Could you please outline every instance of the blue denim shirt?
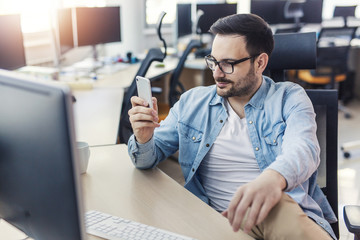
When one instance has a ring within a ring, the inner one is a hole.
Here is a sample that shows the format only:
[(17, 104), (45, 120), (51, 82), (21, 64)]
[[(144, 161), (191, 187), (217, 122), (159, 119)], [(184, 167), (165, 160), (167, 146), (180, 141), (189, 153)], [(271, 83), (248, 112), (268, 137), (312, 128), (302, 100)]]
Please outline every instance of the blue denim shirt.
[[(257, 162), (261, 171), (270, 168), (280, 173), (287, 180), (287, 187), (285, 191), (299, 204), (306, 214), (314, 220), (336, 239), (329, 223), (337, 221), (336, 217), (323, 193), (316, 182), (317, 168), (320, 161), (320, 150), (316, 134), (315, 113), (311, 102), (303, 88), (291, 82), (274, 83), (270, 78), (264, 77), (261, 86), (244, 108), (250, 137)], [(135, 166), (140, 169), (153, 168), (161, 161), (179, 150), (179, 161), (185, 180), (185, 188), (207, 203), (209, 201), (203, 187), (197, 170), (203, 159), (211, 147), (228, 117), (224, 104), (224, 99), (216, 94), (216, 85), (206, 87), (200, 87), (194, 88), (184, 93), (171, 110), (168, 116), (155, 131), (152, 139), (144, 144), (137, 143), (133, 135), (129, 140), (128, 145), (129, 154)]]

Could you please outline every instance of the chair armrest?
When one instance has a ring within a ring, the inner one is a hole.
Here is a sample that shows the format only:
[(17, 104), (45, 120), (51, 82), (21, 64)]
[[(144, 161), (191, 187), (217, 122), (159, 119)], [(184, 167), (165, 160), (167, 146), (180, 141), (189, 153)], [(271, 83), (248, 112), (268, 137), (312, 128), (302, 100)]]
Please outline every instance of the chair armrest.
[(343, 212), (345, 224), (349, 231), (350, 232), (355, 234), (355, 236), (359, 236), (360, 234), (360, 206), (354, 205), (346, 205), (348, 206), (344, 206)]

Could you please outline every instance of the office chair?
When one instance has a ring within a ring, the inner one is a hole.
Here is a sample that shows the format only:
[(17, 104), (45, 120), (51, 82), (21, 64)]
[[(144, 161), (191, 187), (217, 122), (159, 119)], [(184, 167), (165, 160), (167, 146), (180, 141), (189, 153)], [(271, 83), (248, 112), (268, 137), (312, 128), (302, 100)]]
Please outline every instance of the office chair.
[(316, 32), (309, 32), (307, 33), (298, 33), (276, 34), (274, 36), (274, 40), (275, 44), (273, 52), (270, 57), (268, 65), (265, 71), (265, 75), (269, 76), (276, 82), (285, 81), (285, 70), (298, 69), (311, 69), (315, 68), (316, 64)]
[[(337, 175), (338, 163), (338, 155), (337, 151), (338, 147), (338, 95), (337, 90), (311, 89), (305, 90), (313, 104), (316, 115), (317, 129), (317, 135), (321, 150), (320, 157), (321, 161), (318, 170), (318, 175), (317, 182), (320, 187), (327, 198), (335, 214), (338, 218), (338, 179)], [(268, 64), (268, 71), (275, 81), (284, 81), (285, 70), (290, 69), (296, 69), (304, 67), (309, 68), (315, 68), (316, 64), (316, 39), (313, 33), (308, 33), (304, 36), (302, 35), (306, 33), (297, 33), (293, 34), (284, 34), (274, 35), (275, 43), (275, 47)], [(355, 239), (359, 239), (360, 229), (360, 214), (356, 215), (360, 210), (360, 206), (344, 206), (344, 214), (345, 222), (349, 231), (355, 234)], [(339, 237), (339, 229), (338, 222), (330, 223), (336, 236)], [(306, 36), (309, 38), (301, 44), (293, 44), (294, 40)], [(295, 49), (293, 46), (297, 46)]]
[(159, 102), (158, 105), (158, 111), (159, 121), (164, 120), (168, 114), (170, 109), (178, 100), (181, 94), (185, 92), (186, 90), (182, 83), (178, 80), (181, 74), (184, 67), (185, 62), (188, 56), (192, 51), (194, 49), (198, 49), (202, 47), (202, 44), (200, 40), (198, 40), (192, 39), (188, 44), (182, 55), (179, 60), (179, 61), (170, 78), (170, 86), (169, 90), (168, 103), (163, 103)]
[[(338, 147), (337, 143), (338, 135), (338, 101), (337, 90), (311, 89), (307, 89), (306, 91), (313, 104), (316, 115), (317, 131), (317, 137), (321, 148), (320, 157), (321, 161), (318, 170), (318, 184), (327, 198), (337, 218), (338, 216), (338, 177), (337, 173), (338, 167), (338, 155), (337, 151)], [(360, 206), (349, 205), (344, 207), (344, 220), (349, 232), (354, 233), (356, 239), (360, 239)], [(330, 223), (337, 237), (339, 237), (339, 229), (338, 222)]]
[[(357, 27), (340, 27), (342, 28), (333, 27), (331, 28), (322, 28), (319, 35), (317, 43), (317, 67), (313, 70), (302, 70), (297, 72), (297, 80), (301, 81), (306, 86), (310, 88), (316, 88), (335, 89), (337, 84), (345, 81), (346, 80), (350, 81), (348, 66), (348, 58), (351, 45), (350, 44), (351, 40), (354, 38)], [(339, 110), (344, 112), (346, 118), (350, 118), (351, 116), (349, 112), (339, 103)], [(353, 91), (350, 89), (343, 89), (343, 91)], [(345, 100), (345, 97), (339, 97), (342, 98)]]
[(118, 142), (127, 144), (128, 140), (133, 133), (130, 121), (129, 120), (128, 112), (132, 106), (130, 101), (131, 97), (137, 95), (136, 80), (136, 76), (140, 76), (144, 77), (146, 74), (152, 62), (157, 61), (162, 63), (166, 55), (166, 44), (165, 40), (161, 37), (161, 29), (162, 21), (166, 13), (162, 12), (159, 17), (157, 25), (157, 31), (159, 39), (164, 43), (164, 49), (165, 47), (164, 54), (160, 48), (151, 48), (148, 52), (145, 58), (142, 62), (130, 86), (126, 91), (124, 97), (121, 111), (120, 120), (118, 131)]
[(347, 21), (348, 17), (355, 17), (355, 13), (357, 6), (358, 5), (354, 5), (350, 6), (335, 6), (333, 14), (333, 17), (342, 17), (344, 21), (344, 26), (347, 26)]
[(178, 62), (177, 66), (173, 72), (170, 79), (170, 89), (169, 96), (168, 98), (170, 107), (172, 107), (179, 98), (181, 94), (185, 92), (186, 90), (183, 85), (179, 80), (179, 78), (184, 67), (185, 62), (188, 56), (191, 52), (193, 49), (197, 49), (202, 47), (202, 43), (198, 40), (191, 40), (188, 44), (186, 48)]

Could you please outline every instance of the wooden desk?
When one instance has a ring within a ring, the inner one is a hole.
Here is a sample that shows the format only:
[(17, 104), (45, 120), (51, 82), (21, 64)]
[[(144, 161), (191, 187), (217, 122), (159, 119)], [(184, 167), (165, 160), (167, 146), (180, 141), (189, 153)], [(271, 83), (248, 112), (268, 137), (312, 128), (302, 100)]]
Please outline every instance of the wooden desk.
[(124, 90), (121, 88), (95, 88), (88, 91), (72, 91), (77, 100), (73, 105), (74, 111), (74, 117), (76, 133), (76, 141), (85, 141), (91, 146), (116, 144), (118, 129), (120, 118), (121, 107), (123, 99)]
[(214, 239), (252, 239), (242, 233), (234, 233), (231, 228), (227, 220), (214, 210), (180, 185), (160, 170), (156, 168), (151, 170), (139, 170), (134, 167), (127, 153), (127, 148), (125, 144), (120, 145), (91, 148), (91, 156), (87, 174), (84, 174), (82, 179), (84, 188), (85, 204), (86, 209), (93, 209), (164, 229), (195, 238), (207, 240)]
[[(94, 83), (94, 88), (107, 87), (118, 87), (125, 88), (130, 86), (141, 64), (134, 64), (126, 68), (113, 74), (99, 76), (99, 80)], [(158, 62), (153, 62), (150, 67), (146, 75), (145, 76), (151, 80), (155, 79), (167, 74), (172, 71), (176, 68), (178, 62), (178, 58), (166, 58), (164, 61), (164, 67), (157, 67)]]
[[(97, 210), (174, 232), (192, 237), (200, 240), (253, 239), (241, 232), (234, 233), (227, 220), (214, 210), (180, 185), (160, 170), (156, 168), (151, 170), (139, 170), (134, 167), (129, 158), (126, 145), (119, 145), (96, 147), (91, 148), (91, 153), (87, 173), (82, 175), (83, 192), (85, 201), (85, 209), (90, 210)], [(7, 224), (3, 222), (0, 225), (0, 239), (19, 239), (22, 233)], [(94, 236), (89, 235), (89, 239), (101, 239)]]

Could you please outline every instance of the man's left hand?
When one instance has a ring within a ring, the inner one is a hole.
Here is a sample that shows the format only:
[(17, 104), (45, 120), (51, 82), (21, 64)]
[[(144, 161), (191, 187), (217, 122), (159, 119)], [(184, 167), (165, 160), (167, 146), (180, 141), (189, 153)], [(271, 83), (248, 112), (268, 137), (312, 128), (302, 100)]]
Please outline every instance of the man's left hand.
[(283, 176), (274, 170), (268, 169), (259, 175), (255, 180), (240, 187), (236, 192), (227, 209), (221, 214), (229, 220), (230, 224), (235, 232), (239, 230), (245, 220), (243, 230), (245, 233), (249, 233), (254, 225), (261, 223), (266, 217), (270, 211), (281, 199), (282, 192), (286, 187), (286, 181)]

